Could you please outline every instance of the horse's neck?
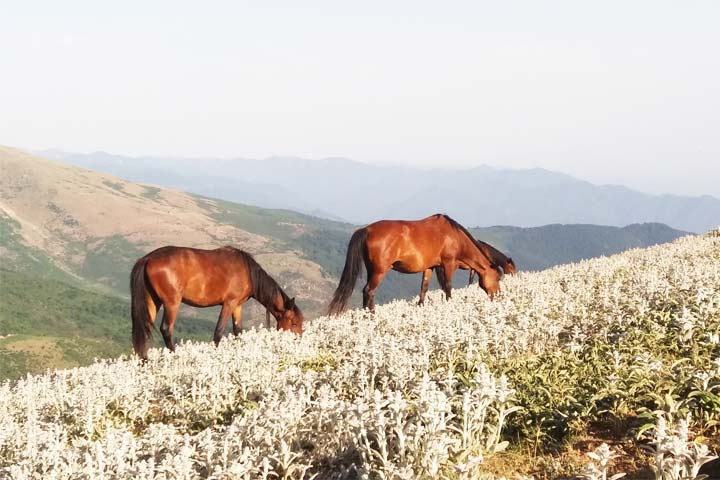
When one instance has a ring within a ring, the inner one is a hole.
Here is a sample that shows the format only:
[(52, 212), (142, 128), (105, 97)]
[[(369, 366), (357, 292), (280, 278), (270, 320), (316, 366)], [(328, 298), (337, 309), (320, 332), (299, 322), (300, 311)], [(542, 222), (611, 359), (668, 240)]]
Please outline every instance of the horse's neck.
[[(466, 235), (462, 232), (458, 232), (464, 239), (463, 245), (465, 253), (468, 257), (469, 262), (472, 262), (470, 266), (475, 270), (480, 266), (482, 269), (491, 268), (492, 261), (490, 260), (491, 256), (482, 251), (478, 245)], [(477, 265), (472, 265), (473, 262)]]
[(494, 263), (503, 265), (507, 262), (507, 258), (498, 250), (486, 242), (479, 240), (478, 239), (478, 243), (484, 247), (484, 252), (488, 258)]
[(278, 293), (272, 296), (266, 296), (266, 298), (259, 298), (255, 295), (255, 299), (259, 301), (272, 315), (276, 318), (281, 315), (284, 310), (284, 299), (281, 293)]

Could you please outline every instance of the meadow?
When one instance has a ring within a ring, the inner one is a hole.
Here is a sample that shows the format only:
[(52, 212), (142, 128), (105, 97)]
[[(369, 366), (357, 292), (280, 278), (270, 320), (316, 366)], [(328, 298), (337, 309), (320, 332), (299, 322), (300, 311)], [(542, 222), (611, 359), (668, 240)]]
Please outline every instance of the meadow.
[(144, 366), (131, 354), (85, 367), (33, 375), (0, 385), (0, 479), (52, 478), (377, 479), (443, 478), (448, 479), (489, 479), (632, 478), (678, 479), (699, 477), (704, 464), (710, 473), (720, 448), (720, 230), (703, 236), (682, 238), (674, 242), (503, 279), (503, 294), (491, 301), (476, 285), (455, 290), (449, 302), (435, 290), (424, 308), (402, 299), (378, 306), (374, 315), (355, 309), (335, 318), (322, 317), (308, 323), (303, 337), (271, 330), (251, 330), (219, 344), (185, 342), (174, 354), (155, 348)]

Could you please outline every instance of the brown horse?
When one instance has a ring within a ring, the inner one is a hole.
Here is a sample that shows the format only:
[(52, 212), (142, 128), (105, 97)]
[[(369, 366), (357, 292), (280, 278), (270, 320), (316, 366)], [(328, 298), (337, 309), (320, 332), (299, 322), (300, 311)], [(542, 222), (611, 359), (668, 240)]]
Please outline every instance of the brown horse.
[[(485, 253), (497, 266), (503, 270), (504, 274), (513, 275), (517, 274), (517, 268), (512, 258), (508, 257), (492, 245), (478, 239), (476, 239), (480, 245), (480, 247)], [(475, 270), (470, 269), (469, 279), (468, 284), (472, 284), (474, 280)]]
[[(515, 264), (512, 258), (508, 257), (491, 245), (479, 239), (475, 239), (480, 249), (492, 262), (500, 274), (516, 275), (517, 271)], [(427, 270), (423, 275), (418, 305), (422, 305), (426, 296), (429, 281), (432, 275), (432, 270)], [(460, 263), (457, 268), (464, 270), (470, 270), (469, 280), (468, 285), (472, 284), (474, 279), (475, 270), (464, 264)], [(439, 285), (445, 290), (445, 280), (442, 267), (437, 267), (436, 270)], [(482, 289), (482, 277), (478, 276), (478, 284)]]
[(166, 346), (174, 351), (175, 345), (172, 339), (175, 319), (181, 302), (196, 307), (222, 306), (214, 335), (215, 345), (219, 343), (224, 333), (229, 317), (233, 316), (233, 332), (236, 336), (241, 330), (242, 305), (251, 297), (266, 307), (267, 311), (277, 319), (277, 328), (302, 334), (303, 314), (294, 302), (260, 266), (249, 253), (227, 246), (213, 250), (168, 246), (158, 249), (139, 259), (133, 267), (130, 280), (133, 346), (136, 352), (143, 359), (147, 358), (147, 341), (160, 306), (164, 307), (161, 331)]
[(345, 264), (339, 285), (329, 306), (329, 314), (336, 315), (343, 311), (353, 290), (360, 271), (360, 265), (363, 260), (367, 271), (367, 282), (363, 290), (363, 307), (373, 311), (375, 291), (390, 268), (403, 273), (414, 273), (423, 272), (423, 283), (425, 290), (434, 267), (443, 273), (442, 284), (447, 297), (451, 297), (452, 277), (457, 268), (463, 265), (478, 271), (483, 279), (483, 289), (492, 296), (499, 291), (499, 274), (496, 267), (480, 249), (476, 241), (466, 229), (446, 215), (437, 214), (417, 221), (383, 220), (369, 225), (354, 232), (349, 243)]

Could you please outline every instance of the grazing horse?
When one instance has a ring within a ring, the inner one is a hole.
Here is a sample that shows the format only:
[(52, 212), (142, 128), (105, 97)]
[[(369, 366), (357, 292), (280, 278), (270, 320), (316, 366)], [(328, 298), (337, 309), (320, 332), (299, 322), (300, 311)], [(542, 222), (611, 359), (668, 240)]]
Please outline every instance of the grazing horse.
[[(493, 246), (481, 240), (477, 239), (481, 247), (489, 258), (491, 258), (494, 263), (503, 270), (504, 274), (515, 275), (517, 272), (516, 266), (512, 258), (508, 257)], [(468, 284), (472, 284), (474, 280), (475, 271), (471, 269), (470, 271)]]
[(442, 284), (447, 297), (451, 297), (452, 277), (456, 269), (462, 265), (477, 271), (483, 279), (482, 288), (491, 296), (499, 291), (499, 275), (494, 264), (480, 249), (478, 243), (466, 229), (446, 215), (437, 214), (421, 220), (413, 221), (385, 220), (373, 223), (354, 232), (349, 243), (345, 264), (338, 287), (329, 306), (329, 314), (336, 315), (343, 311), (353, 290), (360, 271), (360, 263), (364, 262), (367, 272), (367, 282), (363, 290), (363, 307), (373, 311), (375, 291), (390, 268), (403, 273), (414, 273), (423, 272), (423, 285), (427, 283), (434, 267), (443, 272)]
[[(481, 251), (491, 260), (499, 274), (501, 273), (514, 275), (518, 272), (512, 259), (508, 257), (491, 245), (475, 238)], [(432, 275), (432, 271), (435, 270), (438, 278), (438, 282), (443, 289), (446, 288), (445, 284), (446, 280), (444, 274), (443, 266), (427, 270), (423, 274), (423, 278), (421, 284), (421, 288), (418, 305), (422, 305), (426, 296), (429, 281)], [(472, 268), (467, 265), (460, 263), (457, 268), (464, 270), (470, 270), (469, 284), (473, 283), (475, 272)], [(482, 289), (482, 277), (479, 276), (478, 284)]]
[(172, 339), (175, 319), (181, 302), (196, 307), (222, 306), (214, 335), (214, 341), (216, 345), (220, 342), (231, 314), (233, 318), (233, 334), (239, 334), (242, 326), (242, 305), (251, 297), (266, 307), (267, 311), (276, 318), (278, 330), (289, 330), (298, 334), (302, 333), (303, 314), (295, 304), (294, 298), (289, 298), (273, 278), (268, 275), (249, 253), (227, 246), (213, 250), (166, 246), (147, 254), (135, 263), (130, 278), (132, 325), (132, 338), (135, 351), (141, 358), (146, 359), (148, 348), (147, 341), (160, 306), (164, 307), (161, 331), (166, 346), (174, 351), (175, 345)]

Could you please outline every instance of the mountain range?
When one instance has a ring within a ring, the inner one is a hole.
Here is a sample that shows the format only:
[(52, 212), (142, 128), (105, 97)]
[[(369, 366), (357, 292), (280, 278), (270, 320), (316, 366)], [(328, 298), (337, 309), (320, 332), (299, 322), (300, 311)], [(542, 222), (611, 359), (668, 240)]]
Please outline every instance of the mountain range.
[(596, 185), (564, 174), (541, 169), (514, 170), (480, 166), (468, 169), (422, 169), (394, 166), (377, 166), (341, 158), (310, 160), (294, 157), (272, 157), (261, 160), (200, 158), (188, 159), (119, 156), (101, 152), (84, 154), (48, 151), (44, 154), (71, 164), (111, 174), (132, 181), (148, 183), (230, 201), (268, 208), (290, 209), (326, 218), (364, 224), (383, 218), (420, 218), (443, 211), (467, 226), (509, 225), (531, 227), (555, 223), (624, 226), (632, 223), (659, 222), (684, 231), (703, 232), (720, 225), (720, 200), (711, 196), (650, 195), (615, 185)]

